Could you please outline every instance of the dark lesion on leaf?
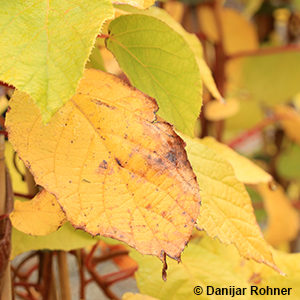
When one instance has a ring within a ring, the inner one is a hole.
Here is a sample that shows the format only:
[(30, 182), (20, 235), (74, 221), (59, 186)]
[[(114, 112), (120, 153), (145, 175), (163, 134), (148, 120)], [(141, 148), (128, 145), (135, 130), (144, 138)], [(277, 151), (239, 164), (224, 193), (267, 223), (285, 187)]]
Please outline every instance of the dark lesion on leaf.
[(124, 167), (121, 162), (118, 158), (115, 158), (116, 163), (121, 167)]
[(106, 160), (104, 160), (99, 164), (99, 168), (106, 169), (108, 168), (108, 164)]
[(174, 151), (170, 151), (166, 154), (166, 158), (172, 163), (176, 165), (177, 160), (176, 153)]

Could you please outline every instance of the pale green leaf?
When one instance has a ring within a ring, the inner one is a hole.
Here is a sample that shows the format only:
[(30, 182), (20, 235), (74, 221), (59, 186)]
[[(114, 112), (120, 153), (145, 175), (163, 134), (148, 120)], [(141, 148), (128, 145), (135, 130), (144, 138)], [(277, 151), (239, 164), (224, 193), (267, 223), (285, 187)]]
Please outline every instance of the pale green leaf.
[(195, 122), (200, 112), (202, 101), (202, 87), (199, 67), (194, 53), (185, 38), (166, 22), (157, 17), (139, 13), (128, 15), (123, 15), (111, 22), (109, 29), (110, 38), (107, 39), (107, 47), (115, 56), (121, 67), (129, 78), (133, 85), (157, 100), (159, 107), (159, 115), (172, 124), (178, 129), (187, 134), (192, 135), (194, 130)]
[(13, 1), (2, 1), (0, 13), (0, 55), (1, 59), (0, 70), (0, 80), (4, 81), (29, 94), (39, 106), (43, 115), (43, 119), (47, 121), (75, 92), (79, 80), (82, 76), (85, 64), (88, 58), (96, 38), (105, 20), (113, 17), (113, 7), (110, 0), (84, 1), (86, 0), (66, 1), (55, 0), (51, 1), (29, 0), (31, 1), (17, 0)]
[(92, 51), (89, 58), (88, 62), (86, 64), (86, 68), (90, 68), (106, 71), (104, 64), (103, 58), (101, 54), (100, 47), (100, 43), (101, 39), (98, 39), (95, 44), (95, 46)]
[(296, 52), (291, 52), (244, 57), (231, 60), (227, 66), (228, 89), (228, 93), (244, 99), (254, 100), (265, 105), (270, 105), (282, 103), (289, 101), (292, 97), (300, 91), (299, 83), (300, 71), (300, 53), (295, 51)]
[[(272, 270), (264, 265), (242, 259), (234, 247), (224, 245), (217, 241), (204, 236), (203, 238), (192, 240), (184, 251), (181, 263), (177, 263), (167, 258), (168, 268), (168, 274), (167, 281), (161, 280), (161, 273), (160, 262), (156, 259), (150, 256), (144, 256), (133, 250), (131, 251), (130, 256), (139, 263), (139, 268), (135, 275), (140, 292), (162, 300), (184, 300), (188, 299), (215, 300), (227, 300), (231, 299), (252, 300), (252, 299), (263, 300), (283, 299), (284, 298), (296, 300), (300, 298), (299, 272), (300, 270), (298, 262), (300, 258), (300, 254), (288, 254), (272, 250), (274, 257), (287, 276), (282, 276)], [(251, 295), (251, 286), (257, 286), (264, 289), (268, 286), (274, 288), (291, 288), (290, 292), (290, 296), (285, 295), (278, 296), (266, 295)], [(211, 292), (212, 288), (207, 289), (207, 286), (212, 286), (216, 292), (216, 288), (246, 288), (244, 296), (220, 294), (208, 295), (207, 291)], [(194, 291), (195, 286), (201, 286), (203, 289), (203, 294), (195, 296)]]
[(12, 234), (12, 249), (11, 258), (13, 258), (21, 253), (33, 250), (41, 250), (45, 249), (52, 250), (60, 250), (69, 251), (75, 249), (81, 248), (95, 244), (100, 238), (94, 237), (83, 231), (75, 229), (68, 221), (57, 231), (48, 235), (42, 236), (34, 236), (28, 235), (14, 228), (13, 227)]
[(286, 178), (287, 179), (291, 180), (295, 179), (300, 180), (300, 146), (296, 144), (293, 144), (281, 153), (278, 159), (277, 164), (277, 169), (280, 175)]

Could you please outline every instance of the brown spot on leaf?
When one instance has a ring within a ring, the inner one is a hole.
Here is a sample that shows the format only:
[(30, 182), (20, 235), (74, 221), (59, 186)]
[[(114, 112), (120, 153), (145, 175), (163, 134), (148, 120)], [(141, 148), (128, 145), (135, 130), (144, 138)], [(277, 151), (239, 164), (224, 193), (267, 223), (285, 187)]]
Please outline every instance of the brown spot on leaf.
[(105, 160), (104, 160), (99, 164), (99, 168), (106, 169), (107, 169), (108, 165), (107, 161)]

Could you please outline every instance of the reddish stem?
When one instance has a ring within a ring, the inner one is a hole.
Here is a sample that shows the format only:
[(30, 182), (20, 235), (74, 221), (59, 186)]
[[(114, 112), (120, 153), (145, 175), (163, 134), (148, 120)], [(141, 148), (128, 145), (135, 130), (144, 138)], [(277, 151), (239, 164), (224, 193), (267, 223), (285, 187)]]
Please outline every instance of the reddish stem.
[(110, 37), (110, 35), (106, 34), (98, 34), (97, 37), (100, 38), (105, 38), (105, 39)]
[(235, 148), (240, 144), (251, 137), (257, 133), (262, 131), (264, 128), (277, 121), (279, 119), (277, 118), (273, 116), (273, 117), (266, 118), (257, 124), (252, 128), (244, 132), (240, 135), (231, 141), (227, 143), (228, 146), (232, 148)]
[(8, 135), (7, 131), (4, 130), (0, 130), (0, 135), (5, 135), (3, 136), (8, 137)]
[(132, 276), (137, 271), (138, 267), (134, 267), (112, 273), (102, 276), (102, 281), (104, 281), (106, 286), (109, 286), (117, 282), (128, 278)]

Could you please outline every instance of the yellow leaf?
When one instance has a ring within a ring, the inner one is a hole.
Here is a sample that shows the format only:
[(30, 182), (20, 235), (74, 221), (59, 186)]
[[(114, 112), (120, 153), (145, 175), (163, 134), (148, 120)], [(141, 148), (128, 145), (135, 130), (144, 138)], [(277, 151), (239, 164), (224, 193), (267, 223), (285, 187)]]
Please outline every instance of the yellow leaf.
[[(227, 54), (231, 55), (237, 52), (252, 50), (257, 49), (259, 45), (258, 40), (254, 26), (244, 17), (239, 13), (232, 9), (227, 8), (223, 8), (221, 12), (222, 31), (224, 38), (224, 47)], [(212, 8), (208, 6), (198, 6), (197, 12), (201, 30), (204, 32), (204, 33), (212, 42), (217, 43), (219, 40), (219, 36), (218, 32), (215, 18), (214, 13)]]
[(274, 108), (275, 112), (275, 113), (279, 115), (281, 124), (287, 136), (292, 140), (300, 144), (300, 115), (296, 110), (291, 107), (281, 105)]
[[(174, 299), (179, 300), (193, 299), (210, 300), (227, 300), (231, 299), (250, 300), (263, 300), (286, 299), (296, 300), (300, 299), (300, 288), (299, 281), (300, 264), (299, 266), (300, 253), (294, 254), (283, 253), (272, 249), (274, 257), (280, 268), (285, 272), (286, 276), (282, 276), (266, 266), (255, 262), (242, 259), (239, 254), (233, 246), (221, 244), (218, 240), (206, 237), (192, 240), (182, 255), (182, 263), (178, 264), (174, 261), (168, 260), (168, 281), (162, 281), (159, 264), (152, 256), (143, 256), (132, 249), (130, 255), (139, 263), (139, 268), (135, 275), (140, 292), (164, 300)], [(258, 295), (250, 291), (253, 285), (253, 290), (260, 289), (262, 293), (268, 289), (267, 286), (272, 289), (274, 294), (274, 288), (281, 291), (281, 295), (271, 295), (269, 288), (269, 293)], [(203, 293), (197, 296), (192, 293), (196, 286), (201, 286), (203, 289)], [(227, 289), (228, 293), (221, 294), (216, 292), (219, 287)], [(232, 294), (239, 289), (245, 288), (244, 295)], [(289, 288), (289, 295), (283, 295)], [(212, 294), (213, 288), (215, 293)]]
[(268, 224), (267, 228), (265, 232), (265, 238), (271, 245), (275, 246), (279, 246), (285, 242), (289, 242), (295, 239), (299, 231), (299, 215), (298, 213), (291, 204), (291, 202), (285, 195), (283, 190), (281, 186), (277, 186), (276, 190), (272, 191), (267, 184), (261, 184), (258, 186), (258, 190), (262, 196), (264, 201), (265, 208), (267, 212), (268, 216)]
[(158, 108), (155, 102), (137, 90), (130, 87), (113, 75), (94, 70), (87, 69), (80, 83), (77, 92), (70, 101), (56, 113), (47, 125), (43, 124), (39, 111), (30, 98), (21, 92), (15, 92), (10, 104), (11, 109), (7, 115), (6, 122), (9, 138), (19, 155), (32, 172), (37, 183), (56, 196), (68, 219), (75, 227), (84, 229), (94, 235), (98, 234), (118, 239), (127, 243), (143, 253), (157, 255), (162, 259), (165, 253), (174, 258), (178, 258), (189, 238), (198, 215), (200, 202), (199, 189), (193, 172), (187, 159), (183, 142), (175, 133), (169, 124), (157, 121), (155, 114)]
[(197, 63), (198, 64), (202, 80), (206, 87), (214, 98), (218, 100), (222, 100), (223, 99), (217, 87), (213, 77), (212, 73), (203, 57), (203, 50), (202, 45), (197, 37), (193, 34), (191, 34), (185, 33), (184, 37), (188, 42), (191, 48), (195, 55)]
[(153, 298), (153, 297), (141, 294), (127, 293), (125, 293), (122, 298), (122, 300), (158, 300), (158, 298)]
[(153, 5), (155, 1), (156, 0), (112, 0), (112, 3), (115, 4), (129, 4), (129, 5), (144, 9), (149, 7)]
[(238, 112), (239, 108), (239, 102), (237, 99), (233, 98), (229, 98), (224, 102), (214, 100), (207, 103), (205, 109), (205, 118), (211, 121), (217, 121), (229, 118), (233, 116)]
[(44, 190), (43, 190), (35, 196), (32, 200), (28, 201), (15, 201), (14, 207), (14, 211), (11, 213), (10, 218), (12, 223), (15, 228), (21, 231), (31, 235), (46, 235), (51, 233), (57, 230), (65, 221), (65, 215), (57, 201), (55, 197), (51, 194)]
[(256, 220), (250, 198), (243, 184), (236, 179), (233, 167), (227, 161), (225, 155), (219, 154), (198, 139), (192, 139), (185, 136), (184, 139), (187, 145), (186, 147), (188, 156), (198, 180), (202, 202), (201, 206), (200, 215), (197, 221), (198, 228), (203, 229), (212, 237), (218, 237), (221, 242), (228, 244), (232, 243), (236, 246), (242, 256), (253, 259), (259, 262), (263, 262), (268, 265), (276, 269), (269, 247), (263, 237)]
[(167, 13), (171, 15), (173, 19), (179, 23), (181, 23), (183, 17), (184, 11), (184, 7), (183, 3), (182, 3), (178, 1), (168, 1), (164, 3), (164, 11), (165, 9)]
[(262, 182), (268, 182), (272, 180), (272, 176), (256, 165), (247, 158), (239, 154), (229, 147), (224, 144), (217, 142), (213, 137), (208, 137), (198, 141), (210, 148), (220, 155), (226, 160), (230, 163), (233, 168), (236, 178), (240, 181), (247, 184), (256, 184)]

